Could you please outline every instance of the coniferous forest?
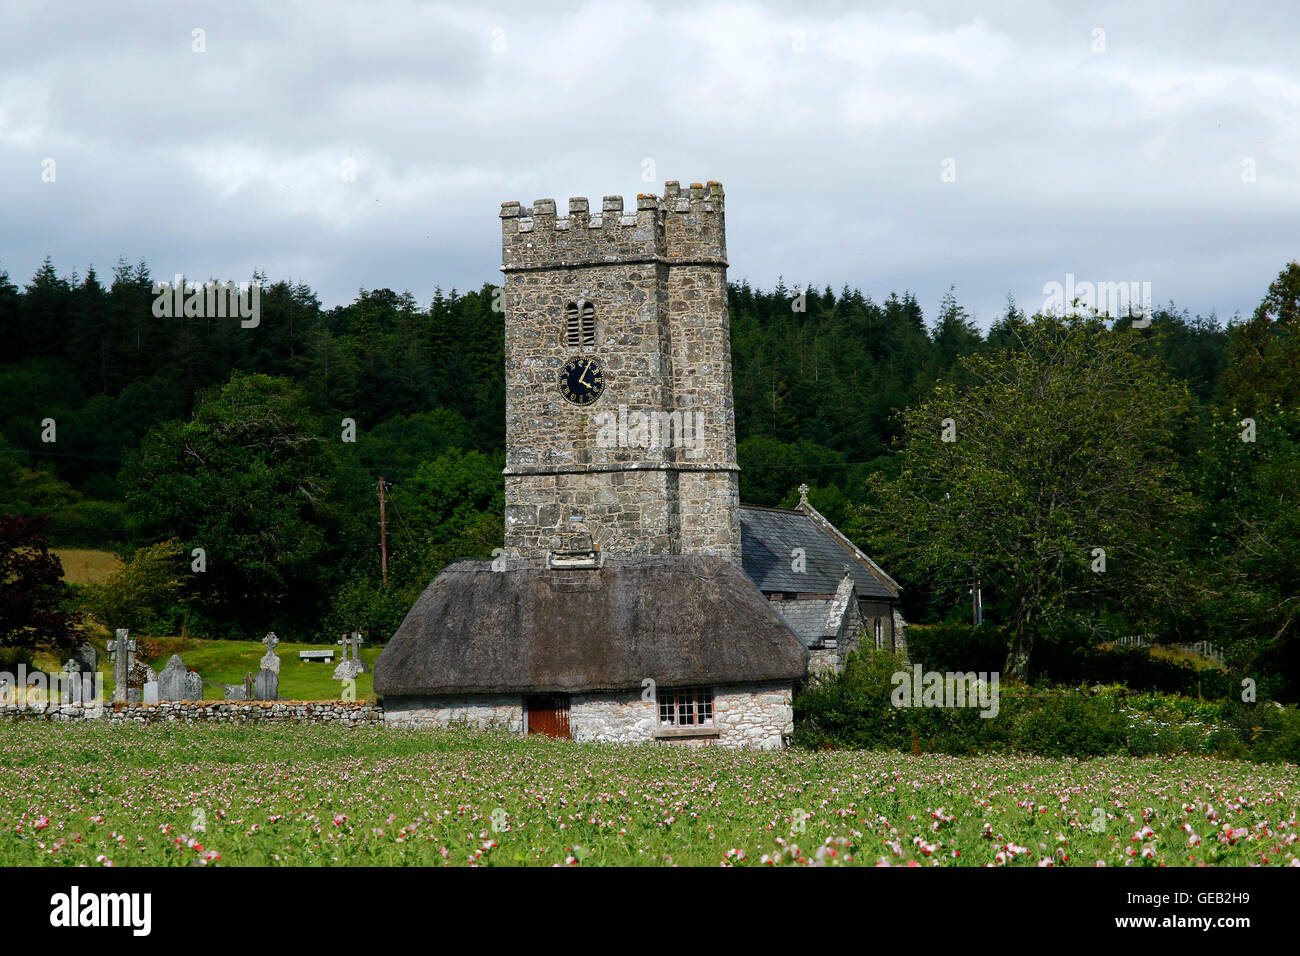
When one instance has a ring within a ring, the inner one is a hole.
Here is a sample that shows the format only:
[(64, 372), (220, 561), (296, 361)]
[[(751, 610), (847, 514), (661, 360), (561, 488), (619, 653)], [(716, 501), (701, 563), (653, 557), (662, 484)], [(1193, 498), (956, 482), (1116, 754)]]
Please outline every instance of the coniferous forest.
[[(1250, 317), (1192, 316), (1170, 303), (1137, 327), (1130, 318), (1032, 316), (1013, 302), (983, 331), (951, 292), (931, 316), (906, 292), (876, 302), (855, 289), (730, 286), (736, 424), (743, 501), (791, 507), (806, 481), (812, 502), (901, 582), (908, 620), (937, 624), (969, 621), (971, 583), (979, 581), (987, 624), (1003, 628), (1020, 659), (1065, 654), (1062, 634), (1078, 643), (1141, 633), (1160, 641), (1211, 641), (1283, 699), (1296, 697), (1300, 570), (1300, 264), (1283, 268)], [(48, 259), (26, 285), (0, 271), (0, 514), (31, 518), (51, 544), (114, 550), (127, 564), (112, 586), (87, 588), (61, 600), (93, 618), (157, 632), (251, 639), (271, 629), (292, 640), (325, 640), (351, 628), (385, 639), (430, 579), (457, 557), (487, 557), (501, 542), (504, 447), (503, 322), (490, 285), (468, 292), (435, 290), (428, 301), (386, 289), (361, 290), (349, 305), (326, 309), (308, 284), (262, 277), (260, 323), (245, 329), (237, 318), (156, 317), (149, 266), (121, 261), (110, 275), (59, 271)], [(388, 585), (380, 578), (380, 480), (386, 481)], [(1097, 574), (1097, 548), (1104, 549), (1110, 567)]]

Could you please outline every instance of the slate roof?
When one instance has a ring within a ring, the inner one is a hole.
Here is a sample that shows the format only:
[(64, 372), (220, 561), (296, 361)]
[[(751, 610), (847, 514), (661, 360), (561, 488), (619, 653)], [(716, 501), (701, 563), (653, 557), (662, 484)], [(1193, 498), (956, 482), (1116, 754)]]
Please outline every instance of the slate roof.
[[(849, 542), (831, 531), (829, 522), (811, 509), (777, 509), (742, 504), (739, 508), (744, 572), (762, 592), (815, 593), (834, 594), (843, 576), (843, 566), (848, 563), (859, 597), (892, 600), (898, 599), (898, 587), (889, 576)], [(791, 553), (794, 548), (804, 548), (806, 558), (806, 571), (793, 571)]]
[(770, 602), (772, 607), (777, 610), (805, 646), (810, 647), (821, 645), (829, 638), (836, 638), (839, 628), (827, 622), (833, 599), (806, 599), (804, 600)]
[(375, 666), (374, 689), (383, 696), (491, 693), (572, 692), (641, 688), (646, 677), (664, 686), (799, 679), (806, 671), (808, 651), (744, 573), (726, 558), (684, 555), (610, 557), (602, 568), (589, 570), (549, 570), (535, 566), (493, 571), (491, 561), (464, 561), (447, 568), (429, 585), (393, 636)]

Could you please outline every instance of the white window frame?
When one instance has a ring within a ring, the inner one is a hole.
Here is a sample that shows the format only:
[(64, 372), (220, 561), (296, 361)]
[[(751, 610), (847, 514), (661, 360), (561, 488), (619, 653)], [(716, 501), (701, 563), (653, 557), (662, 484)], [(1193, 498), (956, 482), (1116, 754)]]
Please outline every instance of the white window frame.
[[(656, 722), (659, 729), (679, 729), (712, 728), (716, 727), (716, 695), (713, 687), (705, 685), (656, 688)], [(681, 721), (684, 702), (689, 707), (693, 722), (685, 723)], [(707, 720), (699, 718), (702, 709), (707, 709)], [(665, 719), (666, 713), (670, 709), (673, 720)], [(689, 704), (682, 699), (690, 694)], [(707, 695), (707, 700), (702, 700), (702, 695)]]

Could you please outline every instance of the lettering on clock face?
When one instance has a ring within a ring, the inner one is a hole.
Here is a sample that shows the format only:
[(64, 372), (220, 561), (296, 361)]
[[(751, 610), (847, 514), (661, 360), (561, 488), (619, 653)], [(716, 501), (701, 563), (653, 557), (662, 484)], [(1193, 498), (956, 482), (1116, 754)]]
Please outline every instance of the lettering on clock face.
[(559, 381), (560, 391), (565, 400), (575, 405), (584, 406), (594, 403), (603, 392), (605, 383), (604, 378), (604, 371), (598, 360), (592, 357), (578, 357), (569, 360), (560, 370)]

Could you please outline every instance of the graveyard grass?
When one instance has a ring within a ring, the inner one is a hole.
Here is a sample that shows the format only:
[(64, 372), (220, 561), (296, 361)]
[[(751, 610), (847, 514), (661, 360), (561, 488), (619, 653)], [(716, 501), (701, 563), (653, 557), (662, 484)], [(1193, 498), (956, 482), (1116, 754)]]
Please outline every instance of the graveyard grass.
[(101, 725), (20, 721), (6, 724), (0, 742), (0, 865), (744, 865), (799, 863), (981, 866), (1300, 865), (1297, 825), (1300, 766), (1265, 766), (1200, 758), (1063, 760), (997, 755), (975, 758), (854, 751), (743, 752), (709, 748), (596, 746), (490, 732), (313, 726)]
[[(171, 654), (180, 654), (188, 670), (197, 670), (209, 683), (240, 684), (247, 672), (256, 676), (267, 647), (259, 641), (201, 640), (176, 637), (143, 637), (160, 650), (144, 661), (161, 674)], [(343, 658), (342, 648), (335, 644), (314, 644), (281, 642), (275, 650), (281, 661), (279, 696), (284, 699), (305, 700), (340, 700), (342, 683), (333, 679), (334, 669)], [(356, 697), (357, 701), (373, 699), (373, 667), (383, 648), (362, 645), (361, 656), (369, 670), (356, 678)], [(99, 670), (103, 674), (105, 697), (111, 699), (114, 684), (112, 666), (106, 651), (107, 632), (102, 629), (91, 638), (100, 654)], [(336, 657), (334, 663), (300, 662), (298, 651), (334, 649)], [(46, 670), (59, 671), (63, 663), (54, 654), (42, 653), (36, 656), (35, 664)], [(219, 687), (204, 686), (204, 699), (219, 700), (225, 696)]]

